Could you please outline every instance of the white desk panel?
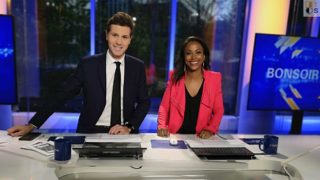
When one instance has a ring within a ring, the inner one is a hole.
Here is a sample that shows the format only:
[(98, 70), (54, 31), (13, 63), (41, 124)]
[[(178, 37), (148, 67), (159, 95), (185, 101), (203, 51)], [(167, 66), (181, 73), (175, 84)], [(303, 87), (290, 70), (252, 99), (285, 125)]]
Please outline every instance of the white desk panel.
[[(18, 138), (11, 138), (8, 143), (0, 144), (0, 179), (21, 179), (44, 180), (58, 179), (57, 176), (61, 179), (101, 179), (102, 177), (112, 179), (206, 179), (210, 179), (210, 177), (231, 178), (245, 179), (249, 177), (267, 179), (288, 179), (288, 177), (281, 175), (281, 161), (307, 150), (320, 144), (320, 136), (305, 136), (301, 135), (293, 136), (278, 136), (280, 137), (278, 150), (279, 154), (274, 156), (268, 155), (258, 155), (258, 160), (242, 161), (201, 161), (188, 149), (152, 149), (150, 139), (165, 139), (156, 136), (155, 134), (141, 134), (143, 146), (147, 147), (142, 160), (108, 160), (78, 159), (77, 154), (73, 152), (72, 159), (66, 163), (57, 163), (50, 158), (35, 152), (19, 149), (30, 142), (24, 141), (18, 141)], [(287, 170), (297, 179), (313, 180), (320, 178), (320, 150), (316, 150), (289, 163)], [(176, 135), (176, 139), (194, 139), (195, 135)], [(234, 135), (232, 136), (238, 138), (247, 137), (262, 137), (262, 135)], [(259, 152), (257, 145), (246, 146), (254, 152)], [(39, 138), (46, 139), (53, 134), (48, 134)], [(225, 136), (231, 137), (229, 134)]]

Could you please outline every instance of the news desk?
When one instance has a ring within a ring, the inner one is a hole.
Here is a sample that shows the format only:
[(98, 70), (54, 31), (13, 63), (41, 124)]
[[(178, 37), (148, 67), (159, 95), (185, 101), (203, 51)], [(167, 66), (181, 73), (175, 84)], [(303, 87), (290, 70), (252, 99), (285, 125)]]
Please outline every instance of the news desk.
[[(31, 142), (23, 141), (19, 141), (17, 137), (10, 139), (9, 143), (0, 146), (0, 180), (22, 180), (26, 179), (33, 180), (47, 180), (88, 179), (92, 180), (99, 179), (200, 179), (221, 179), (225, 180), (234, 179), (240, 180), (255, 179), (277, 179), (281, 180), (290, 178), (285, 173), (281, 166), (281, 162), (300, 153), (305, 152), (320, 144), (320, 136), (309, 136), (297, 135), (279, 136), (278, 155), (257, 155), (257, 160), (246, 160), (224, 161), (226, 160), (206, 161), (201, 160), (189, 149), (165, 149), (151, 148), (150, 140), (164, 140), (154, 134), (140, 134), (142, 141), (142, 146), (147, 147), (142, 160), (128, 159), (79, 159), (77, 153), (73, 152), (71, 160), (67, 162), (57, 162), (36, 152), (21, 149), (19, 148)], [(301, 179), (310, 180), (316, 180), (320, 179), (320, 149), (306, 154), (288, 163), (286, 170), (292, 175), (292, 179), (297, 180)], [(259, 138), (264, 137), (261, 135), (221, 135), (228, 138)], [(195, 135), (174, 135), (180, 140), (195, 139)], [(256, 153), (261, 153), (257, 145), (246, 145), (246, 147)], [(45, 134), (39, 139), (46, 139), (50, 136), (58, 134)], [(69, 136), (71, 134), (64, 134)]]

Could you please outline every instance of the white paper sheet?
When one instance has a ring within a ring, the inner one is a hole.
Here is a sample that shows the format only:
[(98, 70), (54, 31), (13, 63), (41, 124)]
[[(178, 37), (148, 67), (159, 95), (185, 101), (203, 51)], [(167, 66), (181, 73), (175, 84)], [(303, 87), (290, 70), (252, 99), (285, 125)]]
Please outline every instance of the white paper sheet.
[(11, 140), (13, 138), (11, 136), (7, 135), (7, 132), (5, 131), (0, 131), (0, 145), (3, 145)]
[(245, 143), (243, 141), (239, 140), (205, 140), (200, 139), (198, 140), (187, 140), (185, 141), (189, 146), (194, 148), (199, 147), (244, 147), (245, 145)]

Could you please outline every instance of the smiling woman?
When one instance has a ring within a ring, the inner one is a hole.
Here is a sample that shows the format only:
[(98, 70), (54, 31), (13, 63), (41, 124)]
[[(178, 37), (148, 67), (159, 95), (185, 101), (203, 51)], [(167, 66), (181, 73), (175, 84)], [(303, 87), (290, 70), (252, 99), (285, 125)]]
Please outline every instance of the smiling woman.
[(205, 59), (205, 54), (204, 56), (202, 45), (195, 41), (191, 41), (193, 42), (188, 43), (184, 50), (185, 54), (185, 62), (187, 66), (185, 67), (189, 70), (187, 71), (197, 71), (201, 70), (202, 67)]
[(171, 133), (190, 134), (196, 133), (200, 138), (208, 138), (217, 133), (224, 111), (221, 86), (221, 74), (216, 72), (210, 71), (209, 58), (210, 56), (208, 48), (204, 41), (197, 37), (191, 36), (186, 39), (180, 50), (180, 55), (175, 64), (175, 69), (169, 81), (161, 102), (158, 115), (158, 136), (167, 136)]
[(203, 49), (201, 45), (196, 41), (190, 41), (187, 45), (184, 50), (185, 54), (185, 58), (186, 76), (185, 85), (188, 92), (191, 96), (191, 97), (195, 97), (198, 93), (203, 83), (202, 70), (205, 58), (204, 54), (203, 53)]

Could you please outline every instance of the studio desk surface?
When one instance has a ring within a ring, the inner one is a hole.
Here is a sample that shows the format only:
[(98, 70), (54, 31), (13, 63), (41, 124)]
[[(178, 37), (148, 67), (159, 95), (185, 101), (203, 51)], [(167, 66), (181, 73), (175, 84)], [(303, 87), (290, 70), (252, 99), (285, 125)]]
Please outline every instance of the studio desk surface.
[[(99, 179), (224, 179), (228, 180), (235, 179), (239, 180), (252, 179), (259, 179), (263, 180), (272, 179), (316, 180), (320, 179), (320, 149), (313, 149), (320, 144), (320, 136), (292, 135), (279, 136), (278, 155), (257, 155), (257, 160), (234, 160), (230, 161), (222, 160), (201, 160), (189, 149), (175, 149), (151, 148), (151, 140), (167, 140), (169, 139), (159, 137), (155, 134), (140, 134), (136, 136), (141, 137), (142, 146), (147, 148), (141, 160), (129, 159), (85, 159), (79, 158), (77, 153), (73, 151), (71, 160), (64, 162), (56, 162), (50, 157), (44, 156), (36, 152), (20, 149), (21, 147), (31, 143), (30, 141), (19, 141), (17, 137), (8, 139), (6, 143), (0, 143), (0, 180), (47, 180), (88, 179), (92, 180)], [(262, 138), (264, 135), (227, 135), (221, 135), (229, 139), (250, 138)], [(307, 153), (288, 163), (286, 169), (292, 177), (289, 177), (281, 165), (281, 162), (304, 152)], [(193, 135), (174, 135), (177, 140), (201, 140)], [(257, 145), (244, 145), (249, 149), (255, 153), (261, 153)], [(45, 140), (49, 137), (57, 134), (45, 134), (35, 140)], [(72, 134), (58, 134), (71, 136)], [(6, 131), (0, 131), (3, 135)], [(308, 152), (311, 148), (313, 152)]]

